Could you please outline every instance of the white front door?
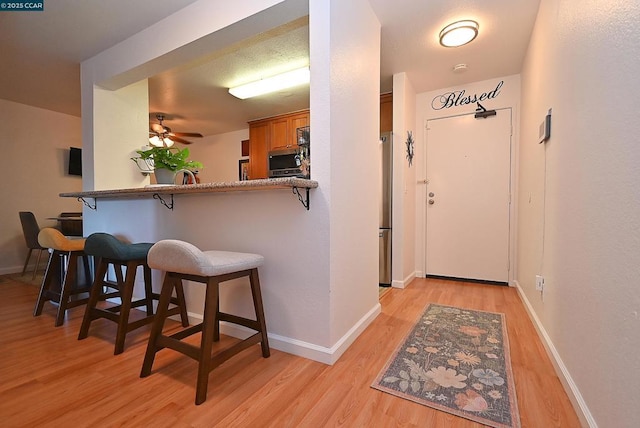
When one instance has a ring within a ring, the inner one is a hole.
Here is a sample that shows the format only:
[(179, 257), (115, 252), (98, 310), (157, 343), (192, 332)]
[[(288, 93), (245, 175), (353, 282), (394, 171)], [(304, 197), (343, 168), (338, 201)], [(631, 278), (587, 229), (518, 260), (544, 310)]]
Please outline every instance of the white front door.
[(509, 262), (511, 124), (511, 109), (500, 109), (495, 116), (476, 119), (473, 114), (431, 120), (427, 121), (426, 158), (427, 193), (426, 220), (426, 275), (503, 282), (508, 282)]

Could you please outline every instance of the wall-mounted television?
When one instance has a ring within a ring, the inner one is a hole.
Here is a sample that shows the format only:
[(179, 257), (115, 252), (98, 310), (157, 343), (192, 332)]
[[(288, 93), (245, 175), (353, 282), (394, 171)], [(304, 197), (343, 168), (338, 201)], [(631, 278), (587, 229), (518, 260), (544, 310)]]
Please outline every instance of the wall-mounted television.
[(71, 175), (82, 176), (82, 152), (80, 148), (70, 147), (68, 169), (68, 174)]

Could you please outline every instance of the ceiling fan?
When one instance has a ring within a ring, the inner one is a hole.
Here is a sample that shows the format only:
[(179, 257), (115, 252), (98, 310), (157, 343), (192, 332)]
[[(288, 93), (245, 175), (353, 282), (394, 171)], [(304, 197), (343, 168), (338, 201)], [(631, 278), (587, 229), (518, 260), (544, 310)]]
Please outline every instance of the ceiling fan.
[(149, 141), (151, 145), (159, 147), (171, 147), (176, 142), (184, 144), (191, 144), (193, 143), (180, 137), (200, 138), (204, 136), (200, 133), (178, 132), (173, 132), (170, 130), (172, 129), (162, 124), (165, 119), (165, 114), (156, 114), (157, 123), (150, 124)]

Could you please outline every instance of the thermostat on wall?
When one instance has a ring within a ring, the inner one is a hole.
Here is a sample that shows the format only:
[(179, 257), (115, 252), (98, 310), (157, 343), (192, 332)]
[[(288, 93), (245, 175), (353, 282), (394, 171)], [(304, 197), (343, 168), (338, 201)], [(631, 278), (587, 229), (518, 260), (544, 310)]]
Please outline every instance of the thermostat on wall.
[(548, 113), (546, 116), (544, 121), (540, 124), (539, 131), (539, 144), (542, 143), (546, 142), (550, 137), (551, 117), (551, 109), (549, 109)]

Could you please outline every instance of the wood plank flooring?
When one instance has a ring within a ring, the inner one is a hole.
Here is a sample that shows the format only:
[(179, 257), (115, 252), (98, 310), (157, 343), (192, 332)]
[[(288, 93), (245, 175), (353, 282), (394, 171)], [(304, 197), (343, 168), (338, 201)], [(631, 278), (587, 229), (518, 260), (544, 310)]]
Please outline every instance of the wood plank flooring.
[[(369, 386), (429, 302), (505, 313), (522, 427), (579, 427), (579, 421), (514, 288), (416, 278), (405, 290), (392, 289), (381, 298), (383, 311), (334, 366), (329, 366), (274, 350), (270, 358), (262, 359), (259, 344), (244, 351), (211, 373), (207, 402), (195, 407), (196, 361), (169, 350), (158, 353), (151, 377), (139, 378), (148, 332), (148, 326), (128, 334), (124, 354), (113, 356), (114, 324), (104, 320), (94, 321), (86, 340), (76, 340), (85, 307), (71, 308), (63, 326), (54, 328), (55, 307), (47, 303), (41, 317), (32, 317), (38, 287), (0, 277), (0, 424), (4, 427), (106, 427), (116, 426), (141, 427), (479, 427), (476, 423), (381, 392)], [(235, 339), (224, 337), (220, 346), (226, 346)]]

